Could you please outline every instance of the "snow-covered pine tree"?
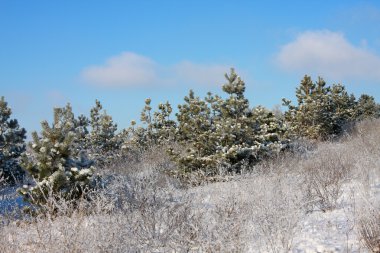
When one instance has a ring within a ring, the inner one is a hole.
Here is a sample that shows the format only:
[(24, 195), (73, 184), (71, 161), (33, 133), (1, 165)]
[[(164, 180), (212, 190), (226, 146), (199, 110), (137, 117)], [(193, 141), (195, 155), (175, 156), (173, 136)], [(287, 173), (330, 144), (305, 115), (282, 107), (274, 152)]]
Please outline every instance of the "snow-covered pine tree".
[(76, 151), (77, 146), (75, 139), (78, 133), (75, 131), (74, 116), (69, 104), (64, 108), (54, 108), (54, 121), (51, 127), (46, 120), (41, 123), (42, 126), (41, 137), (35, 132), (32, 133), (33, 140), (29, 144), (32, 153), (24, 153), (22, 157), (22, 167), (35, 179), (36, 185), (25, 185), (18, 190), (24, 197), (28, 201), (33, 204), (38, 205), (46, 203), (48, 194), (52, 194), (55, 198), (63, 198), (67, 200), (74, 200), (80, 198), (91, 188), (95, 187), (95, 182), (93, 178), (94, 170), (93, 161), (88, 160), (84, 151)]
[(312, 139), (320, 139), (324, 140), (337, 135), (341, 134), (344, 125), (352, 119), (355, 101), (354, 95), (349, 96), (346, 91), (343, 85), (338, 84), (331, 87), (327, 86), (325, 81), (320, 76), (314, 84), (310, 76), (305, 75), (299, 86), (296, 90), (296, 94), (298, 102), (297, 106), (292, 105), (290, 100), (283, 99), (283, 104), (288, 107), (288, 111), (285, 112), (285, 120), (289, 125), (289, 134), (294, 138), (304, 137)]
[(318, 138), (322, 132), (325, 132), (324, 126), (327, 122), (329, 108), (328, 97), (329, 88), (325, 88), (325, 83), (323, 79), (318, 77), (318, 83), (313, 83), (310, 76), (305, 75), (299, 86), (296, 90), (296, 95), (298, 102), (297, 106), (290, 105), (291, 101), (284, 99), (284, 105), (288, 106), (288, 110), (285, 114), (285, 119), (289, 124), (292, 137), (306, 136), (312, 138)]
[(140, 120), (144, 126), (142, 127), (138, 127), (134, 132), (131, 142), (132, 144), (137, 145), (144, 150), (153, 146), (167, 144), (174, 140), (174, 133), (176, 126), (176, 122), (170, 118), (172, 112), (172, 108), (170, 102), (163, 103), (159, 103), (157, 111), (152, 112), (151, 99), (147, 98), (145, 101), (145, 105), (141, 114)]
[(154, 134), (155, 135), (156, 143), (161, 145), (164, 144), (170, 144), (170, 142), (175, 141), (175, 132), (177, 125), (175, 121), (170, 118), (173, 110), (172, 109), (171, 105), (168, 101), (165, 103), (160, 103), (158, 106), (158, 111), (153, 112), (153, 122), (152, 122)]
[(277, 119), (272, 113), (261, 106), (251, 110), (248, 100), (244, 96), (245, 88), (245, 84), (232, 68), (231, 73), (225, 76), (228, 82), (223, 85), (223, 91), (227, 93), (228, 97), (224, 99), (216, 95), (214, 97), (210, 92), (204, 100), (197, 98), (191, 90), (189, 96), (185, 97), (185, 104), (179, 106), (179, 113), (177, 113), (178, 127), (176, 140), (185, 147), (184, 151), (170, 150), (174, 159), (185, 172), (201, 170), (211, 175), (217, 173), (218, 166), (226, 167), (229, 171), (240, 172), (245, 165), (252, 165), (264, 157), (275, 153), (283, 148), (285, 141), (283, 138), (284, 127), (279, 119)]
[(178, 165), (181, 171), (185, 173), (201, 169), (206, 171), (211, 169), (214, 174), (218, 161), (213, 157), (216, 152), (216, 141), (213, 134), (214, 126), (212, 120), (211, 111), (206, 101), (203, 100), (195, 96), (194, 92), (190, 90), (189, 95), (184, 98), (185, 103), (178, 106), (179, 112), (176, 114), (178, 123), (178, 128), (176, 131), (176, 140), (183, 146), (184, 150), (176, 150), (172, 149), (168, 151)]
[(0, 174), (4, 177), (6, 182), (10, 184), (14, 184), (18, 181), (22, 181), (24, 173), (19, 164), (19, 158), (21, 154), (25, 149), (26, 130), (20, 127), (16, 119), (9, 119), (12, 113), (11, 108), (8, 107), (8, 103), (6, 102), (4, 97), (1, 97), (0, 102)]
[(113, 122), (113, 120), (111, 116), (107, 114), (100, 102), (101, 101), (96, 100), (95, 105), (91, 110), (89, 124), (91, 128), (90, 132), (87, 136), (87, 149), (92, 159), (94, 159), (99, 166), (103, 166), (110, 163), (114, 159), (119, 156), (122, 141), (117, 137), (120, 137), (116, 135), (117, 128), (117, 124)]
[(121, 131), (117, 136), (117, 137), (121, 144), (121, 156), (125, 159), (138, 161), (142, 157), (141, 154), (150, 151), (154, 151), (154, 149), (166, 150), (168, 146), (172, 146), (175, 141), (176, 122), (171, 119), (172, 108), (169, 102), (159, 104), (157, 111), (152, 111), (151, 103), (151, 99), (148, 97), (145, 101), (145, 105), (141, 113), (140, 121), (143, 125), (137, 126), (136, 120), (132, 120), (130, 127)]
[(380, 104), (376, 103), (374, 98), (375, 97), (364, 94), (362, 94), (358, 100), (355, 106), (354, 116), (356, 120), (361, 120), (369, 118), (379, 118), (380, 116)]
[(332, 124), (331, 135), (335, 136), (339, 135), (343, 132), (345, 128), (348, 123), (354, 120), (354, 112), (355, 108), (356, 100), (355, 96), (353, 94), (349, 95), (344, 86), (340, 84), (332, 84), (330, 94), (331, 103), (333, 106), (332, 120), (331, 118)]
[(261, 106), (251, 109), (248, 100), (244, 97), (245, 89), (245, 84), (232, 68), (230, 75), (225, 75), (227, 82), (222, 88), (228, 95), (227, 99), (216, 98), (217, 107), (214, 103), (214, 108), (220, 108), (213, 121), (216, 127), (214, 133), (216, 134), (215, 138), (221, 141), (222, 148), (217, 150), (217, 156), (221, 157), (227, 165), (230, 171), (238, 172), (246, 165), (250, 166), (263, 158), (277, 153), (283, 149), (284, 145), (287, 141), (283, 138), (285, 127), (280, 120), (276, 118), (272, 112)]

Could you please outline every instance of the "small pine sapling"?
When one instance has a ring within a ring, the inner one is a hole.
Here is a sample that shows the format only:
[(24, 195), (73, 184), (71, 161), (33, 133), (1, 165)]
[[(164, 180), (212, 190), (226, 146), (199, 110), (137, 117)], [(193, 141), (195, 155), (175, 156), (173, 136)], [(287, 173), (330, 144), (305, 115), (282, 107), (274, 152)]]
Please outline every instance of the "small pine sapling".
[(22, 166), (30, 175), (35, 181), (36, 185), (25, 185), (18, 190), (25, 200), (35, 205), (39, 206), (46, 204), (48, 196), (53, 195), (56, 199), (75, 200), (85, 195), (87, 191), (95, 187), (96, 180), (93, 177), (95, 169), (92, 165), (94, 161), (88, 160), (84, 151), (77, 152), (75, 141), (77, 134), (74, 127), (73, 114), (69, 105), (64, 108), (55, 108), (54, 113), (54, 121), (51, 127), (46, 120), (42, 122), (42, 131), (40, 136), (35, 132), (32, 133), (33, 140), (29, 144), (32, 153), (24, 153), (22, 159)]

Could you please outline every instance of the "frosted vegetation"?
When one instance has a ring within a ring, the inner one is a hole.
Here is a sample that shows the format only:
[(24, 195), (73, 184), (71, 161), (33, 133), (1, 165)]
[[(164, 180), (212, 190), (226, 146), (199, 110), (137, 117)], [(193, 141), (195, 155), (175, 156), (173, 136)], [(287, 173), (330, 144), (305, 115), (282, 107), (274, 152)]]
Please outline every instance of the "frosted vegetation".
[(202, 99), (190, 90), (174, 117), (170, 102), (160, 104), (155, 111), (151, 106), (151, 99), (146, 99), (139, 123), (133, 121), (128, 128), (117, 131), (117, 126), (98, 100), (88, 116), (75, 117), (70, 105), (54, 109), (54, 122), (43, 121), (41, 133), (33, 132), (31, 143), (24, 144), (26, 131), (11, 116), (11, 111), (3, 97), (0, 102), (0, 252), (380, 252), (380, 118), (380, 107), (370, 95), (361, 95), (358, 100), (339, 84), (328, 86), (321, 77), (315, 83), (306, 75), (296, 90), (296, 103), (284, 99), (285, 112), (269, 110), (261, 106), (251, 107), (245, 96), (245, 82), (231, 69), (222, 88), (225, 95), (221, 96), (209, 93)]

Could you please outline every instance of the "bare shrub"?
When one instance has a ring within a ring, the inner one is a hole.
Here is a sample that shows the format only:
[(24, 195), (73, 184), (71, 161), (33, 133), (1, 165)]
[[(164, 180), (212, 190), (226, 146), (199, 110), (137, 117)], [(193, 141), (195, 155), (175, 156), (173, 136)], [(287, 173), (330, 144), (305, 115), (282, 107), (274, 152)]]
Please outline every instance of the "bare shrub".
[(119, 192), (115, 196), (119, 196), (118, 203), (121, 212), (125, 214), (129, 222), (130, 231), (134, 234), (134, 240), (132, 240), (134, 247), (142, 251), (158, 250), (166, 247), (173, 248), (181, 246), (186, 247), (186, 241), (182, 241), (182, 237), (187, 237), (183, 234), (191, 233), (186, 226), (192, 220), (191, 209), (191, 200), (181, 193), (173, 179), (166, 176), (158, 171), (142, 171), (139, 173), (132, 174), (129, 178), (119, 179), (119, 189), (115, 188), (113, 189)]
[(375, 192), (375, 194), (370, 194), (363, 188), (358, 190), (360, 194), (357, 194), (357, 202), (359, 202), (359, 207), (355, 214), (357, 222), (356, 227), (357, 232), (359, 236), (360, 241), (366, 248), (372, 252), (380, 252), (380, 202), (378, 197)]
[(252, 210), (251, 214), (253, 233), (256, 236), (253, 238), (261, 251), (272, 252), (288, 252), (292, 247), (293, 238), (297, 232), (297, 226), (304, 216), (305, 212), (303, 206), (303, 194), (299, 186), (300, 182), (298, 177), (294, 174), (279, 173), (275, 174), (256, 177), (251, 186), (250, 191)]
[[(133, 150), (133, 152), (129, 152), (119, 158), (114, 160), (112, 164), (106, 166), (99, 169), (103, 174), (108, 174), (129, 175), (138, 172), (149, 170), (169, 171), (175, 169), (175, 164), (171, 160), (169, 156), (166, 151), (168, 147), (161, 145), (155, 145), (150, 147), (146, 150)], [(176, 143), (172, 143), (171, 146), (175, 147)]]
[[(138, 175), (131, 180), (123, 179), (113, 180), (113, 184), (119, 184), (110, 189), (94, 194), (92, 200), (84, 200), (75, 205), (62, 199), (58, 201), (56, 196), (49, 196), (45, 206), (46, 211), (41, 215), (34, 216), (30, 222), (20, 221), (21, 226), (13, 225), (5, 227), (1, 230), (2, 246), (1, 252), (101, 252), (110, 251), (123, 252), (152, 251), (164, 248), (178, 248), (182, 245), (187, 245), (176, 241), (181, 241), (181, 235), (189, 222), (185, 221), (192, 217), (189, 211), (192, 202), (184, 199), (176, 201), (173, 194), (178, 192), (171, 189), (160, 175)], [(182, 238), (188, 238), (184, 234)]]
[(246, 183), (238, 180), (234, 180), (229, 182), (219, 182), (195, 188), (190, 190), (191, 194), (196, 198), (196, 204), (195, 208), (202, 212), (200, 227), (197, 240), (200, 247), (201, 252), (245, 252), (249, 251), (251, 242), (249, 240), (252, 232), (251, 225), (252, 206), (251, 205), (250, 195), (246, 193), (247, 187), (240, 188)]
[(304, 180), (305, 190), (307, 193), (307, 202), (309, 202), (311, 211), (315, 207), (323, 211), (326, 211), (334, 209), (339, 205), (338, 201), (342, 194), (343, 190), (342, 191), (343, 184), (349, 180), (352, 165), (342, 155), (341, 150), (337, 149), (336, 144), (320, 144), (318, 151), (314, 153), (313, 157), (304, 161), (301, 166), (303, 167), (304, 173)]
[(359, 220), (359, 233), (361, 240), (366, 247), (373, 252), (380, 252), (380, 212), (377, 210), (371, 210), (365, 217), (361, 217)]
[(360, 122), (356, 124), (352, 131), (351, 138), (346, 140), (346, 152), (349, 153), (350, 160), (351, 160), (355, 167), (355, 176), (363, 185), (368, 193), (375, 184), (380, 181), (380, 119), (375, 120), (368, 120)]
[(206, 203), (202, 202), (202, 198), (184, 189), (179, 181), (157, 171), (143, 171), (135, 174), (130, 178), (118, 178), (119, 182), (113, 190), (116, 196), (124, 196), (118, 205), (129, 220), (130, 231), (134, 236), (133, 242), (134, 247), (141, 251), (164, 251), (169, 249), (183, 252), (213, 252), (217, 251), (224, 252), (239, 252), (244, 245), (242, 238), (244, 233), (244, 225), (243, 218), (245, 209), (242, 202), (236, 200), (236, 198), (228, 197), (220, 203), (216, 203), (212, 208)]
[(128, 175), (110, 178), (107, 187), (102, 191), (96, 193), (90, 201), (83, 199), (80, 204), (74, 205), (67, 201), (49, 197), (45, 208), (51, 208), (53, 215), (49, 212), (33, 217), (23, 219), (0, 228), (0, 252), (168, 252), (240, 252), (245, 242), (242, 238), (245, 223), (241, 219), (243, 210), (248, 210), (232, 198), (215, 205), (211, 208), (198, 197), (179, 187), (177, 181), (158, 171), (145, 170)]

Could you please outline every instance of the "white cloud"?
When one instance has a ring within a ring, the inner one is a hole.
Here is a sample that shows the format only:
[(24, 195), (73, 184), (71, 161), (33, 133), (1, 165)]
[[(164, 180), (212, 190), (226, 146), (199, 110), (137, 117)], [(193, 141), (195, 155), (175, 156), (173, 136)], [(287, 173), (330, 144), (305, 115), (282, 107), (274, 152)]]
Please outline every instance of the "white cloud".
[(150, 58), (130, 52), (123, 52), (122, 54), (112, 57), (106, 61), (105, 65), (97, 66), (91, 66), (84, 69), (81, 74), (82, 78), (89, 84), (105, 87), (138, 87), (143, 86), (188, 84), (199, 85), (221, 85), (224, 79), (224, 73), (229, 72), (229, 67), (225, 65), (215, 64), (200, 64), (187, 61), (183, 61), (170, 66), (164, 66), (158, 64)]
[(343, 34), (325, 30), (323, 31), (308, 31), (301, 34), (297, 37), (295, 41), (289, 43), (283, 46), (276, 58), (276, 62), (283, 70), (300, 74), (317, 74), (327, 78), (343, 80), (351, 79), (364, 80), (371, 80), (380, 81), (380, 57), (370, 52), (364, 45), (360, 46), (356, 46), (347, 41)]
[(122, 54), (108, 59), (104, 65), (100, 66), (92, 66), (87, 68), (82, 71), (82, 77), (88, 82), (96, 85), (109, 87), (110, 86), (127, 86), (146, 85), (157, 80), (156, 65), (151, 59), (131, 52), (123, 52)]

